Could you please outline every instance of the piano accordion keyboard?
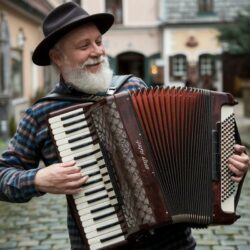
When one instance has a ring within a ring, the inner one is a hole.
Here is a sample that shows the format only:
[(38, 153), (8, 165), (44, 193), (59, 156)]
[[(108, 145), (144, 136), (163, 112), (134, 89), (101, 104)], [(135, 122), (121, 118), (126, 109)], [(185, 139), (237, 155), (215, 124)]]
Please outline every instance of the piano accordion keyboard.
[(81, 168), (82, 173), (89, 176), (88, 181), (84, 184), (80, 193), (73, 195), (74, 202), (76, 207), (81, 224), (85, 233), (89, 249), (93, 250), (102, 248), (125, 240), (125, 234), (122, 229), (122, 220), (117, 212), (116, 205), (118, 204), (107, 169), (98, 140), (96, 140), (91, 131), (91, 121), (81, 108), (49, 118), (50, 128), (62, 162), (75, 161), (77, 166)]

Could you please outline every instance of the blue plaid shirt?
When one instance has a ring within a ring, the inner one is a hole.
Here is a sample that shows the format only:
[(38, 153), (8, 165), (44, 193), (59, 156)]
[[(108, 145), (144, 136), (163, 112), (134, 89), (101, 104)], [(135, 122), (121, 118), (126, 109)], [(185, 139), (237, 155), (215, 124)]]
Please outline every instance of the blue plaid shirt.
[[(45, 194), (38, 191), (34, 184), (34, 179), (37, 172), (40, 168), (39, 166), (41, 159), (46, 166), (58, 162), (55, 146), (50, 138), (47, 123), (47, 117), (48, 113), (70, 106), (73, 102), (61, 101), (47, 101), (39, 102), (30, 107), (25, 113), (14, 136), (10, 141), (8, 148), (2, 155), (0, 159), (0, 200), (5, 201), (18, 203), (19, 202), (27, 202), (33, 197)], [(183, 226), (174, 225), (145, 239), (144, 244), (138, 246), (138, 249), (193, 249), (195, 243), (191, 235), (191, 230)], [(68, 226), (71, 245), (71, 249), (85, 249), (83, 244), (79, 236), (78, 230), (70, 213), (68, 213)], [(62, 94), (71, 94), (72, 96), (83, 95), (79, 91), (70, 86), (62, 80), (53, 91)], [(121, 87), (120, 91), (129, 90), (135, 90), (145, 86), (141, 79), (133, 77)]]

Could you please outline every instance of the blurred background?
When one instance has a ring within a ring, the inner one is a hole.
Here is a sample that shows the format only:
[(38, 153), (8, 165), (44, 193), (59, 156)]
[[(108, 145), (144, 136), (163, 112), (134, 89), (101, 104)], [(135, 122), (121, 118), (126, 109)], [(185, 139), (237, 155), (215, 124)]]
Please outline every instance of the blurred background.
[[(234, 95), (239, 102), (236, 113), (243, 136), (244, 143), (249, 146), (250, 124), (250, 0), (109, 0), (78, 0), (77, 2), (90, 13), (109, 12), (115, 16), (115, 24), (104, 36), (103, 40), (110, 63), (115, 73), (120, 74), (133, 74), (140, 77), (150, 86), (183, 85), (219, 91), (226, 91)], [(43, 38), (41, 25), (44, 18), (53, 8), (66, 1), (60, 0), (0, 0), (0, 151), (4, 150), (10, 136), (14, 134), (17, 125), (24, 111), (31, 103), (51, 90), (58, 81), (58, 76), (51, 66), (40, 67), (33, 64), (31, 59), (34, 48)], [(64, 197), (49, 195), (44, 198), (13, 208), (12, 204), (0, 203), (0, 249), (69, 249), (66, 238), (66, 205)], [(250, 248), (249, 183), (244, 190), (244, 198), (240, 206), (244, 216), (240, 223), (227, 231), (223, 228), (217, 228), (217, 234), (212, 230), (200, 231), (197, 235), (200, 245), (198, 249), (246, 250)], [(19, 237), (15, 234), (18, 227)]]

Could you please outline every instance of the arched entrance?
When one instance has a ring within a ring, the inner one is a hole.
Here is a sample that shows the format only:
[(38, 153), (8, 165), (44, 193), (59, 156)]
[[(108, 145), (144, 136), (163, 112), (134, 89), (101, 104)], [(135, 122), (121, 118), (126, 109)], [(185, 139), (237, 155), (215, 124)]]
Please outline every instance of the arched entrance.
[(145, 75), (144, 73), (145, 63), (144, 56), (141, 54), (133, 52), (125, 52), (127, 53), (123, 53), (117, 56), (117, 73), (120, 74), (134, 74), (134, 75), (143, 79)]

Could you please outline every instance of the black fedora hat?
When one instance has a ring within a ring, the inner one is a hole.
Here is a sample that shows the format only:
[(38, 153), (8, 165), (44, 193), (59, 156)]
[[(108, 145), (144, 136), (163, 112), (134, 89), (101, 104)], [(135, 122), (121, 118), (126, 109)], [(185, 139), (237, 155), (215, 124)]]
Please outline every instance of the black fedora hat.
[(106, 13), (102, 13), (90, 15), (82, 8), (74, 2), (68, 2), (59, 6), (50, 12), (43, 22), (43, 32), (45, 37), (38, 45), (35, 49), (33, 54), (32, 59), (35, 64), (43, 66), (50, 65), (49, 51), (55, 44), (58, 40), (68, 32), (80, 25), (85, 23), (92, 22), (96, 25), (102, 35), (113, 25), (114, 19), (113, 15)]

